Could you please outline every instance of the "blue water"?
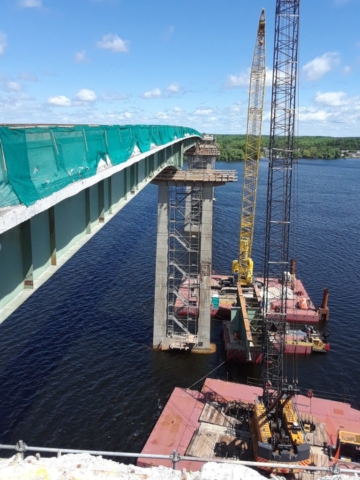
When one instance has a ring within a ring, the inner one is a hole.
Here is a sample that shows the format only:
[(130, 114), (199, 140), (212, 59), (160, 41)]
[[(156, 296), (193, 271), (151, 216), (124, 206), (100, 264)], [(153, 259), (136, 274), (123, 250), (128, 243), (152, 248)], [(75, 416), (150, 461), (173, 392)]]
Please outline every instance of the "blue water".
[[(174, 386), (188, 387), (226, 360), (221, 337), (221, 323), (213, 321), (212, 340), (219, 347), (214, 355), (172, 354), (153, 352), (151, 348), (154, 289), (157, 187), (149, 185), (92, 239), (47, 283), (0, 326), (0, 443), (15, 444), (20, 438), (29, 445), (117, 451), (140, 451)], [(300, 357), (298, 362), (299, 384), (303, 388), (354, 396), (355, 404), (360, 397), (360, 379), (358, 374), (360, 334), (358, 307), (358, 297), (360, 289), (358, 229), (360, 222), (360, 160), (313, 160), (298, 162), (298, 203), (293, 215), (296, 242), (291, 249), (297, 260), (297, 276), (301, 278), (315, 305), (321, 304), (323, 287), (330, 288), (330, 320), (328, 328), (332, 350), (328, 355)], [(237, 257), (241, 195), (242, 163), (220, 164), (216, 167), (237, 169), (240, 182), (217, 188), (214, 212), (213, 268), (218, 273), (230, 272), (232, 260)], [(261, 161), (260, 167), (259, 189), (254, 251), (255, 270), (261, 271), (264, 236), (264, 211), (267, 175), (267, 161)], [(217, 378), (239, 381), (259, 374), (258, 369), (241, 367), (226, 362), (210, 376)]]

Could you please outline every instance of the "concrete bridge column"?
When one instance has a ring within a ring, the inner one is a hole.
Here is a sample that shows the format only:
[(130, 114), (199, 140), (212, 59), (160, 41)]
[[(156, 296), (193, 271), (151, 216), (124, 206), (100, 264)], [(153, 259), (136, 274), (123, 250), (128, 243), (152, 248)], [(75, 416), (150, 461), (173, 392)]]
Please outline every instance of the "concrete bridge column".
[(211, 302), (211, 277), (212, 255), (212, 238), (213, 216), (213, 186), (203, 186), (203, 193), (201, 227), (200, 252), (200, 292), (199, 307), (198, 330), (198, 344), (197, 349), (210, 349), (211, 310), (210, 308)]
[(155, 287), (154, 325), (153, 336), (153, 346), (161, 348), (164, 344), (166, 338), (167, 312), (167, 297), (168, 275), (168, 247), (169, 193), (169, 187), (164, 184), (159, 184), (158, 189), (158, 216), (157, 233), (156, 256)]

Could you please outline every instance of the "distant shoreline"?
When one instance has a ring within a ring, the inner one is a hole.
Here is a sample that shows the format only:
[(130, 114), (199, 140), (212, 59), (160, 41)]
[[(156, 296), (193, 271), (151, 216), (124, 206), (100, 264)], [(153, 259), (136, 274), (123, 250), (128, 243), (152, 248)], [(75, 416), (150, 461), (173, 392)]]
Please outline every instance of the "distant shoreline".
[[(293, 160), (324, 160), (328, 161), (337, 160), (351, 160), (360, 159), (360, 156), (354, 156), (352, 157), (347, 157), (327, 158), (304, 158), (302, 157), (296, 158)], [(217, 159), (217, 162), (224, 162), (229, 163), (233, 162), (244, 161), (244, 158), (238, 159), (225, 160), (220, 158), (221, 159)], [(269, 158), (270, 157), (261, 156), (260, 160), (268, 160)]]
[[(360, 158), (360, 137), (330, 137), (308, 136), (299, 136), (294, 138), (294, 150), (295, 158), (312, 159), (322, 159), (326, 160), (337, 159), (347, 159)], [(219, 146), (220, 154), (219, 161), (234, 161), (233, 159), (243, 160), (245, 156), (246, 140), (246, 135), (214, 135)], [(264, 134), (261, 138), (261, 154), (264, 158), (268, 157), (269, 136)], [(276, 139), (278, 149), (285, 142), (281, 137)]]

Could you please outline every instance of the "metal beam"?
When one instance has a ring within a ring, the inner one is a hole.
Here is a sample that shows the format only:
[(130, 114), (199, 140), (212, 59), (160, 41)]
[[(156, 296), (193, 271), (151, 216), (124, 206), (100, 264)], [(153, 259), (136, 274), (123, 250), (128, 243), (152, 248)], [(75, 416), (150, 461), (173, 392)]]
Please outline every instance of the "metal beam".
[[(149, 183), (153, 180), (153, 177), (173, 161), (172, 148), (168, 145), (157, 147), (144, 154), (138, 153), (122, 164), (114, 166), (105, 166), (94, 176), (74, 183), (54, 194), (38, 201), (29, 207), (21, 205), (0, 210), (0, 264), (10, 264), (12, 281), (6, 284), (6, 275), (0, 275), (0, 291), (4, 292), (1, 299), (0, 324), (34, 292), (42, 285), (74, 254)], [(46, 235), (31, 235), (31, 224), (30, 219), (42, 213), (46, 213), (41, 221)], [(47, 267), (34, 276), (33, 252), (48, 257)], [(188, 137), (172, 142), (179, 143), (178, 150), (190, 148), (196, 141), (196, 137)], [(9, 240), (9, 238), (19, 239), (17, 243)], [(133, 173), (132, 184), (130, 177), (130, 168)], [(131, 187), (134, 191), (130, 196)], [(182, 163), (182, 157), (177, 163)], [(148, 168), (144, 169), (147, 161)], [(8, 260), (4, 261), (5, 255)]]

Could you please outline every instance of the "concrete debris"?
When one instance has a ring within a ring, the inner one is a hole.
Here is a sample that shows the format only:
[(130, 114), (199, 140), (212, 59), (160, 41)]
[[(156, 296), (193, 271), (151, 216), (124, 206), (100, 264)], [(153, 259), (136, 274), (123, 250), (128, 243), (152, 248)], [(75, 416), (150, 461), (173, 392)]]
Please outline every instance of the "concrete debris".
[[(69, 454), (58, 457), (44, 458), (39, 455), (29, 456), (24, 459), (18, 454), (8, 459), (1, 459), (0, 464), (0, 480), (89, 480), (102, 479), (147, 480), (234, 480), (263, 480), (267, 478), (256, 471), (247, 467), (239, 465), (212, 463), (205, 464), (198, 473), (184, 470), (174, 470), (164, 467), (139, 468), (133, 465), (126, 465), (97, 456), (85, 454)], [(322, 477), (322, 480), (348, 480), (353, 477), (342, 475)]]
[(174, 470), (164, 467), (139, 468), (133, 465), (126, 465), (97, 456), (85, 454), (70, 454), (59, 457), (46, 458), (38, 456), (29, 456), (24, 459), (18, 454), (8, 459), (0, 461), (0, 480), (89, 480), (102, 479), (147, 480), (220, 480), (239, 479), (262, 480), (266, 477), (247, 467), (224, 464), (210, 463), (205, 464), (199, 472), (191, 472), (184, 469)]

